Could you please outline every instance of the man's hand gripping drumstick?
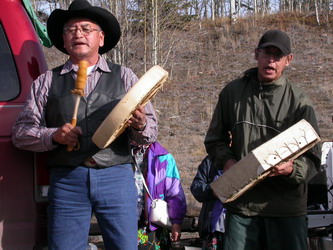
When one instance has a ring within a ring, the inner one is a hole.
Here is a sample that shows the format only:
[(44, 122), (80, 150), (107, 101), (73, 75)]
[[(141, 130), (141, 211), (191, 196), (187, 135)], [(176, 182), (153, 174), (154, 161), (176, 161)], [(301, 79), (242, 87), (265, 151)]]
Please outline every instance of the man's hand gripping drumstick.
[(72, 118), (71, 123), (66, 123), (61, 127), (54, 133), (52, 138), (54, 142), (61, 144), (67, 145), (67, 151), (79, 150), (78, 136), (83, 134), (81, 128), (76, 126), (78, 109), (81, 97), (84, 96), (84, 90), (86, 83), (88, 62), (84, 61), (79, 61), (79, 68), (77, 74), (77, 79), (75, 84), (75, 88), (70, 92), (76, 96), (74, 109)]

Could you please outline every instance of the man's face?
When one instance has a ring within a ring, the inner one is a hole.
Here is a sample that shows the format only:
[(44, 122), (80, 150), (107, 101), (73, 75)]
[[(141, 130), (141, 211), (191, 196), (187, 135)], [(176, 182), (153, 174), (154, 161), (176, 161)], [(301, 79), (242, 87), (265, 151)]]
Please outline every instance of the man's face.
[(258, 64), (258, 77), (259, 81), (264, 83), (267, 82), (271, 82), (276, 80), (279, 79), (282, 74), (283, 70), (289, 65), (293, 57), (292, 54), (285, 56), (278, 48), (273, 46), (271, 46), (264, 48), (255, 50), (255, 59), (257, 60)]
[(70, 56), (72, 61), (77, 64), (81, 60), (86, 60), (90, 61), (98, 58), (98, 51), (100, 47), (104, 45), (104, 33), (97, 24), (88, 19), (82, 18), (76, 18), (68, 21), (64, 26), (63, 36), (64, 46)]

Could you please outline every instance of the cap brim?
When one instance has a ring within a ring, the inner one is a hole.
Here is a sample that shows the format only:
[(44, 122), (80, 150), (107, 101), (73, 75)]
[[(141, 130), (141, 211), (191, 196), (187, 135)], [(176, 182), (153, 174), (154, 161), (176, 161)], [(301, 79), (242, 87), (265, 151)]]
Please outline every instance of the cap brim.
[(280, 44), (272, 42), (266, 42), (268, 43), (264, 43), (257, 47), (260, 49), (261, 48), (265, 48), (271, 46), (277, 47), (284, 55), (287, 55), (291, 53), (290, 51)]

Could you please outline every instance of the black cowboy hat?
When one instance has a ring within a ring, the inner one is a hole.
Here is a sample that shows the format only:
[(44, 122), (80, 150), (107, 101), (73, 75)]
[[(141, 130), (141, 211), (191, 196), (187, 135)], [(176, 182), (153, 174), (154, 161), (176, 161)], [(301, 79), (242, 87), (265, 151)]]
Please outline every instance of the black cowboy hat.
[(63, 36), (62, 38), (63, 30), (64, 25), (67, 21), (73, 18), (87, 18), (97, 23), (105, 33), (104, 46), (99, 48), (99, 53), (103, 54), (107, 52), (113, 48), (118, 42), (120, 38), (121, 33), (119, 24), (115, 16), (108, 11), (102, 8), (93, 6), (86, 0), (74, 0), (69, 6), (68, 10), (55, 9), (50, 15), (47, 22), (47, 29), (49, 37), (54, 46), (59, 50), (66, 54), (69, 54), (64, 47)]

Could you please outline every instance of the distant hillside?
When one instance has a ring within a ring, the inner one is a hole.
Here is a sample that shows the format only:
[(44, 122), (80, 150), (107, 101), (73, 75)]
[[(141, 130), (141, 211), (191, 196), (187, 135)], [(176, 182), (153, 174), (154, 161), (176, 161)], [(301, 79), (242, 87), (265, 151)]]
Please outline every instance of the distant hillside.
[[(230, 25), (229, 20), (219, 20), (214, 22), (194, 22), (187, 25), (186, 29), (180, 29), (173, 41), (164, 40), (168, 47), (174, 41), (173, 46), (168, 55), (168, 60), (163, 67), (170, 72), (170, 79), (153, 100), (154, 104), (159, 116), (159, 140), (175, 157), (180, 169), (183, 186), (187, 195), (189, 215), (197, 215), (200, 205), (193, 198), (189, 191), (189, 187), (196, 172), (198, 165), (205, 156), (203, 141), (220, 91), (226, 83), (240, 75), (248, 68), (255, 66), (254, 51), (260, 37), (266, 30), (276, 28), (286, 31), (291, 36), (294, 60), (288, 70), (289, 78), (308, 94), (316, 107), (322, 140), (331, 140), (333, 136), (332, 116), (333, 96), (332, 86), (333, 82), (333, 49), (332, 20), (322, 27), (317, 26), (313, 16), (297, 16), (293, 14), (284, 15), (274, 15), (258, 19), (240, 19), (235, 25)], [(142, 56), (142, 46), (132, 46), (133, 58), (127, 66), (133, 69), (140, 77), (143, 73)], [(50, 68), (63, 63), (66, 57), (55, 50), (55, 48), (45, 49)], [(138, 33), (138, 41), (143, 35)]]

